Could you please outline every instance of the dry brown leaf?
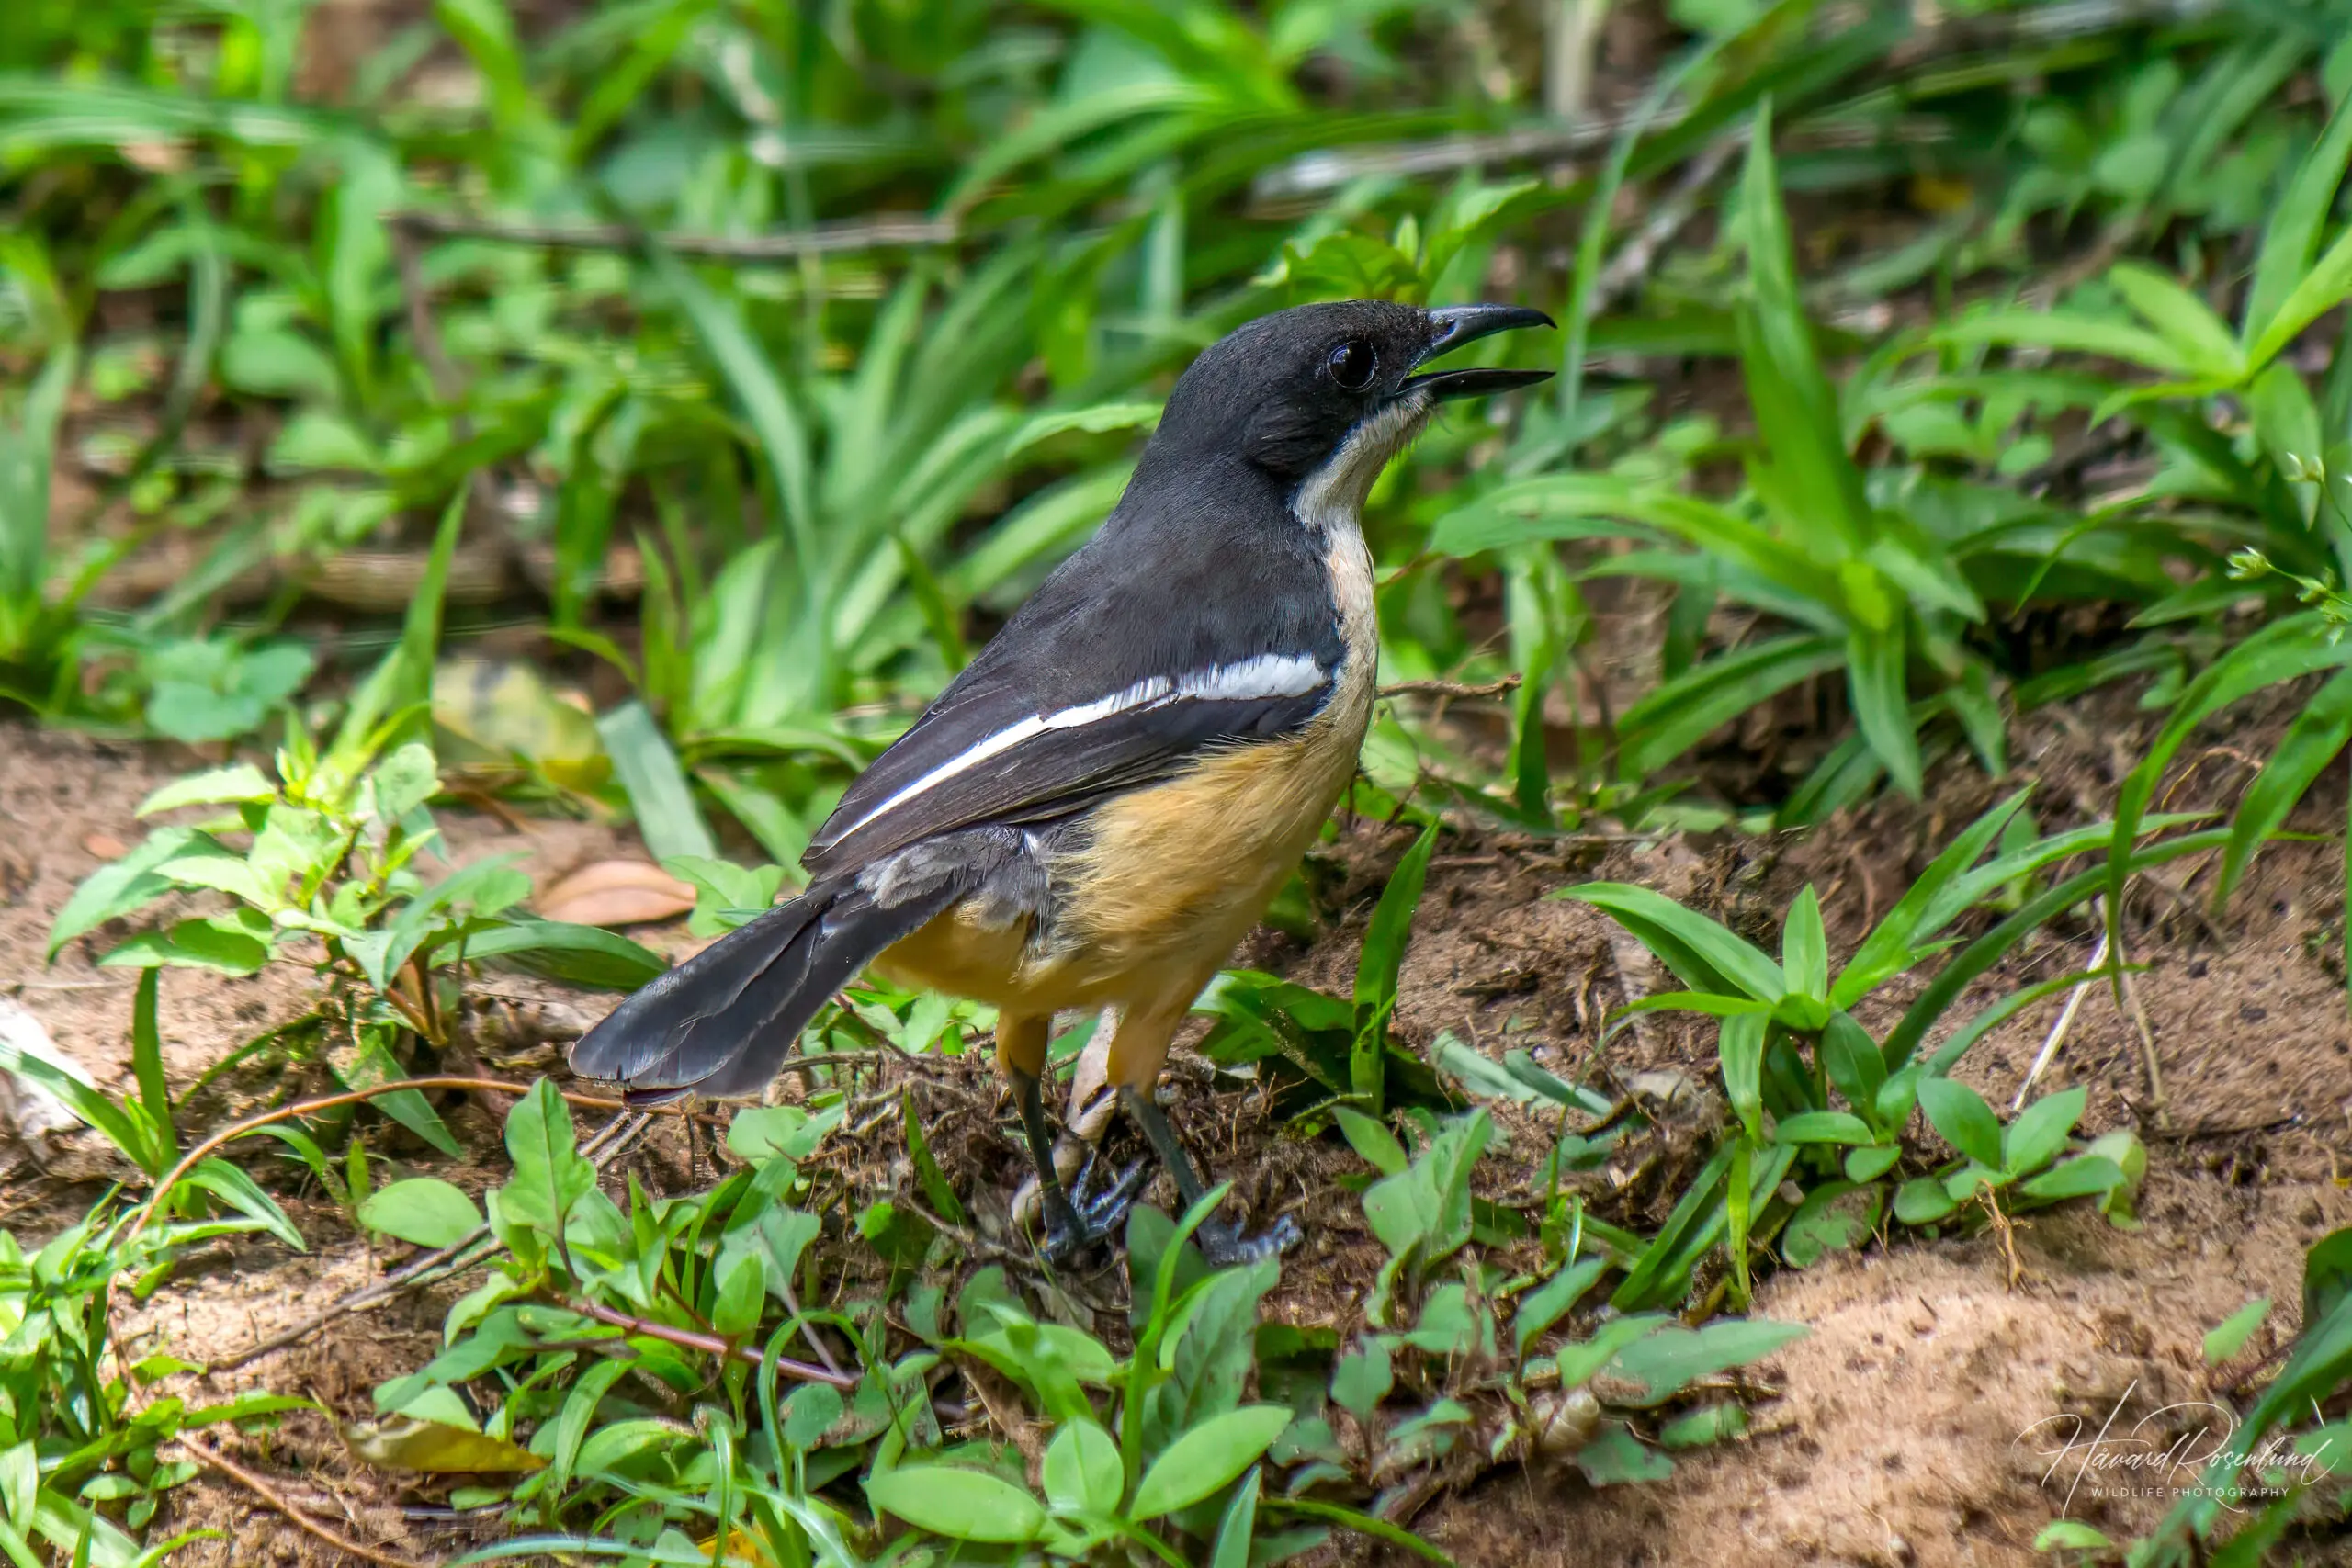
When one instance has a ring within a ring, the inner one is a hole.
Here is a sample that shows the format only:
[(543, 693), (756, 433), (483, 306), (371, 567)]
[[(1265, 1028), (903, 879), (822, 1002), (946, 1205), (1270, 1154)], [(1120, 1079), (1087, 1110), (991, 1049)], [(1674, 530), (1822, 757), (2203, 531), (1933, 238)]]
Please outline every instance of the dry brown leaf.
[(615, 927), (668, 920), (691, 911), (697, 898), (694, 887), (649, 863), (630, 860), (608, 860), (590, 863), (562, 878), (540, 897), (537, 908), (544, 919), (603, 927)]

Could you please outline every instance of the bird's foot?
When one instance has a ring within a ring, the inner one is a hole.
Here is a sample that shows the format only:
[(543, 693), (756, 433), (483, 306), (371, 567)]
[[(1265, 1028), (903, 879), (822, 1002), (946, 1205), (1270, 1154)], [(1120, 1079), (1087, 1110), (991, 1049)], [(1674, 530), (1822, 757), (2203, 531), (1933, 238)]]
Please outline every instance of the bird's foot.
[(1193, 1237), (1209, 1266), (1219, 1269), (1250, 1265), (1283, 1254), (1304, 1238), (1301, 1229), (1285, 1214), (1266, 1231), (1255, 1236), (1243, 1236), (1237, 1227), (1211, 1220), (1200, 1225)]
[(1046, 1188), (1042, 1198), (1044, 1254), (1050, 1262), (1062, 1263), (1087, 1247), (1117, 1234), (1148, 1174), (1148, 1160), (1138, 1160), (1108, 1182), (1099, 1184), (1095, 1179), (1102, 1165), (1099, 1155), (1091, 1155), (1068, 1192), (1057, 1182)]

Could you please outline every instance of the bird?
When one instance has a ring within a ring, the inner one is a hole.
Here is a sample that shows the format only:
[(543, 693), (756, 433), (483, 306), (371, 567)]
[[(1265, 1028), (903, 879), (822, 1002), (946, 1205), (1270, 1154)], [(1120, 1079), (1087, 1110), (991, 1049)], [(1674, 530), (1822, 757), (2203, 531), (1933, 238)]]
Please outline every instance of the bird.
[[(1447, 401), (1532, 386), (1549, 370), (1423, 367), (1434, 357), (1503, 331), (1554, 324), (1541, 310), (1498, 303), (1433, 308), (1362, 299), (1295, 306), (1250, 320), (1202, 351), (1176, 381), (1121, 500), (1091, 539), (1053, 570), (919, 718), (851, 784), (804, 853), (805, 888), (641, 987), (573, 1045), (569, 1064), (580, 1077), (618, 1082), (633, 1103), (759, 1095), (824, 1003), (863, 971), (995, 1007), (997, 1066), (1010, 1081), (1038, 1179), (1044, 1256), (1058, 1262), (1113, 1234), (1134, 1199), (1142, 1164), (1089, 1193), (1092, 1161), (1068, 1190), (1056, 1170), (1042, 1089), (1052, 1019), (1066, 1009), (1102, 1010), (1110, 1083), (1190, 1210), (1208, 1190), (1155, 1098), (1173, 1036), (1199, 995), (1265, 910), (1353, 778), (1378, 688), (1374, 576), (1361, 514), (1373, 482)], [(1264, 1257), (1297, 1239), (1288, 1219), (1256, 1238), (1213, 1221), (1196, 1234), (1213, 1263)]]

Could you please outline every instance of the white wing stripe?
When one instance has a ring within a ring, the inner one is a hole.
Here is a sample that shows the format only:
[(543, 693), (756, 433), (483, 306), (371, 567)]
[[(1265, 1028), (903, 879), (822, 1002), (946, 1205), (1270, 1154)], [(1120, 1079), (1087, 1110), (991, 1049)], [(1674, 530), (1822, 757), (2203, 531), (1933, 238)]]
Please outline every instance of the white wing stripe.
[(1238, 663), (1215, 666), (1173, 678), (1153, 676), (1098, 700), (1050, 714), (1024, 718), (988, 737), (895, 792), (843, 831), (840, 838), (848, 838), (906, 802), (1042, 733), (1078, 728), (1131, 711), (1163, 706), (1179, 700), (1241, 701), (1306, 694), (1329, 682), (1329, 672), (1310, 656), (1263, 654)]

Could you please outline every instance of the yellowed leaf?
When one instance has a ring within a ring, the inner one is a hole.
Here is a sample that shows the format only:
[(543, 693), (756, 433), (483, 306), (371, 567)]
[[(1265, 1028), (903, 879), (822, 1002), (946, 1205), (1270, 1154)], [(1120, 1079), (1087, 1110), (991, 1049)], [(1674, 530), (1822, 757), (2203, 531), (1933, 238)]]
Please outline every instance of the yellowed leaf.
[(586, 791), (600, 785), (610, 772), (590, 710), (576, 695), (554, 690), (527, 664), (467, 658), (446, 660), (434, 671), (432, 716), (438, 734), (436, 749), (446, 771), (480, 773), (514, 768), (518, 759), (532, 763), (560, 786)]
[(547, 890), (537, 901), (542, 918), (595, 926), (614, 927), (667, 920), (691, 911), (696, 901), (695, 888), (647, 862), (625, 860), (594, 862), (573, 872)]
[(529, 1472), (544, 1468), (548, 1461), (508, 1440), (444, 1423), (397, 1416), (379, 1422), (357, 1422), (338, 1426), (343, 1441), (356, 1458), (375, 1468), (435, 1473), (463, 1472)]

